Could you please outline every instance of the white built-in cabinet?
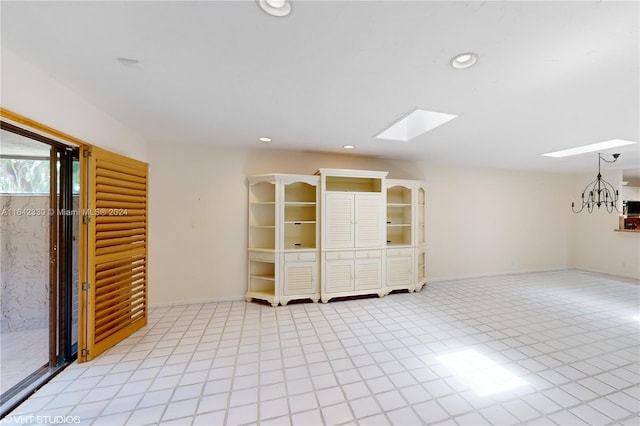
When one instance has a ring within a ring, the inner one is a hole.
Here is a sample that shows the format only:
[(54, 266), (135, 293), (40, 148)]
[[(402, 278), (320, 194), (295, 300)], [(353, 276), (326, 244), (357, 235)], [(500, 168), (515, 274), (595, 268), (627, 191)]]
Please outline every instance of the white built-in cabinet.
[(294, 299), (310, 299), (315, 302), (319, 300), (318, 241), (318, 208), (319, 180), (318, 176), (270, 174), (250, 177), (249, 181), (248, 290), (245, 297), (249, 302), (252, 298), (265, 300), (274, 306), (285, 304)]
[(385, 207), (386, 201), (384, 180), (388, 172), (333, 169), (320, 169), (321, 186), (321, 301), (326, 302), (332, 298), (365, 294), (378, 294), (381, 298), (386, 293), (384, 276), (385, 266)]
[(425, 258), (426, 254), (425, 239), (425, 225), (424, 186), (420, 181), (408, 180), (386, 179), (385, 184), (387, 188), (386, 221), (387, 248), (386, 253), (387, 264), (386, 273), (386, 286), (389, 291), (404, 289), (411, 291), (419, 291), (426, 282)]
[(258, 299), (265, 300), (275, 306), (297, 299), (327, 302), (333, 298), (369, 294), (376, 294), (381, 297), (395, 290), (419, 291), (426, 283), (425, 210), (425, 189), (421, 181), (386, 179), (387, 172), (337, 169), (320, 169), (314, 176), (274, 174), (249, 177), (248, 288), (245, 300)]

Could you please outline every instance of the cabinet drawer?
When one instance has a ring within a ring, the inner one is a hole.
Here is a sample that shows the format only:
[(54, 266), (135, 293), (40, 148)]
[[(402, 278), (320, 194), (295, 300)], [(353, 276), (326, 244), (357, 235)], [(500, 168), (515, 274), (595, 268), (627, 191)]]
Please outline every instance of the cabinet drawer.
[(380, 250), (371, 250), (367, 251), (358, 251), (356, 254), (356, 258), (360, 259), (373, 258), (381, 258), (382, 256), (382, 251)]
[(387, 256), (411, 256), (413, 253), (414, 249), (410, 248), (396, 248), (392, 249), (387, 249), (386, 252)]
[(316, 253), (314, 252), (306, 252), (302, 253), (285, 253), (284, 258), (285, 262), (308, 261), (316, 261)]
[(252, 251), (250, 252), (249, 253), (249, 259), (252, 260), (258, 260), (275, 262), (275, 253), (269, 252), (260, 252)]
[(352, 251), (346, 251), (344, 252), (327, 252), (326, 255), (326, 260), (344, 260), (353, 259), (354, 257), (354, 252)]

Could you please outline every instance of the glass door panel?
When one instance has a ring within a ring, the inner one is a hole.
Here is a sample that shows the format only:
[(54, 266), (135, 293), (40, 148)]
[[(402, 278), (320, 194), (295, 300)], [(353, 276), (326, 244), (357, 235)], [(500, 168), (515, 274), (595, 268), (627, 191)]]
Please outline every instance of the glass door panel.
[(24, 380), (43, 370), (47, 370), (50, 362), (50, 308), (50, 241), (51, 229), (50, 220), (51, 200), (50, 196), (51, 182), (51, 146), (2, 129), (2, 144), (0, 148), (0, 251), (0, 310), (1, 314), (0, 331), (0, 391), (3, 401), (26, 385)]

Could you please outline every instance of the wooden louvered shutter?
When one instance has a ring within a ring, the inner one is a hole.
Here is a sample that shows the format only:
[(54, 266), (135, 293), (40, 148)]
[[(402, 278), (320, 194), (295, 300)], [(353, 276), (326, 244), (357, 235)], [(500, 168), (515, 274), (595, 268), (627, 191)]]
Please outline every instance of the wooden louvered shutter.
[(147, 324), (148, 304), (147, 279), (148, 275), (148, 252), (147, 235), (148, 215), (147, 164), (97, 148), (84, 148), (81, 163), (82, 180), (85, 186), (81, 194), (81, 205), (83, 209), (83, 223), (81, 234), (81, 270), (80, 325), (78, 358), (79, 362), (89, 361)]

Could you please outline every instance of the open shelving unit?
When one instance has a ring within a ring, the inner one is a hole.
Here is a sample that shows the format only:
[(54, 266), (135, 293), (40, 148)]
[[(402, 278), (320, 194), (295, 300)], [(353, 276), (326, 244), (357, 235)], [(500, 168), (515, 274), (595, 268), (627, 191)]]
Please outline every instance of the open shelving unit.
[(417, 188), (416, 193), (416, 237), (416, 257), (415, 261), (416, 275), (415, 290), (419, 292), (427, 282), (426, 263), (426, 204), (425, 197), (426, 199), (425, 189), (420, 182)]
[(262, 294), (265, 297), (272, 297), (275, 293), (275, 281), (276, 277), (275, 270), (275, 263), (266, 261), (252, 260), (249, 265), (249, 273), (250, 287), (254, 293)]
[(303, 250), (316, 249), (317, 229), (317, 187), (304, 182), (295, 182), (284, 185), (284, 250)]
[(424, 188), (420, 187), (417, 190), (417, 244), (421, 245), (425, 244), (426, 240), (425, 227), (426, 227), (425, 208), (425, 192)]
[(412, 189), (408, 187), (400, 185), (396, 185), (387, 188), (387, 216), (386, 221), (387, 233), (386, 246), (411, 246), (413, 234), (413, 216)]
[(276, 189), (275, 184), (268, 182), (259, 182), (250, 187), (249, 212), (249, 249), (258, 249), (275, 250), (276, 242)]
[(309, 299), (317, 301), (319, 297), (317, 242), (318, 238), (318, 177), (297, 175), (270, 174), (249, 177), (249, 186), (248, 288), (245, 300), (257, 299), (264, 300), (275, 306), (285, 304), (294, 299)]

